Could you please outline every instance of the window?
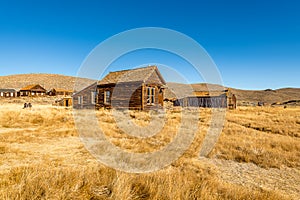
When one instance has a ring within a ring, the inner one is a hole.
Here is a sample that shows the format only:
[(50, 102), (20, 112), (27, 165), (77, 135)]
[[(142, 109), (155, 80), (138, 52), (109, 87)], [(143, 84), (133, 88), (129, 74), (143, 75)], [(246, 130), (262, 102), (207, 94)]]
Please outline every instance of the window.
[(78, 104), (82, 104), (83, 99), (82, 96), (78, 96)]
[(13, 92), (10, 93), (11, 95), (12, 98), (14, 95), (14, 93)]
[(93, 91), (91, 93), (91, 103), (94, 104), (96, 103), (96, 93), (97, 92)]
[(155, 87), (147, 87), (147, 104), (149, 105), (153, 105), (155, 102)]
[(1, 91), (1, 97), (5, 96), (4, 95), (3, 91), (2, 93)]
[(106, 104), (110, 104), (111, 100), (111, 92), (109, 91), (105, 91), (104, 94), (104, 103)]

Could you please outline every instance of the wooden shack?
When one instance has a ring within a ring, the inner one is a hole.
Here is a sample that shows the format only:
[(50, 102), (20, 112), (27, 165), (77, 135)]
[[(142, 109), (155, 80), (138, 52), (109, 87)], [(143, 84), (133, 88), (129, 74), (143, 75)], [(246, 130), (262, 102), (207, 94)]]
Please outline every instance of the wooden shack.
[(101, 80), (77, 93), (73, 96), (74, 108), (87, 108), (93, 107), (100, 108), (102, 107), (106, 108), (129, 109), (133, 109), (146, 110), (155, 109), (159, 108), (163, 106), (163, 94), (164, 86), (166, 83), (156, 66), (150, 66), (148, 67), (138, 68), (134, 69), (111, 72)]
[(89, 86), (78, 92), (73, 95), (73, 108), (79, 109), (88, 108), (86, 109), (91, 109), (96, 107), (97, 95), (97, 81)]
[(69, 90), (58, 88), (52, 88), (51, 90), (47, 91), (47, 95), (52, 96), (72, 96), (73, 92), (74, 92), (73, 90)]
[(232, 93), (230, 89), (229, 88), (226, 92), (227, 100), (227, 107), (230, 109), (236, 109), (237, 107), (237, 99), (235, 95), (235, 94)]
[(17, 97), (17, 91), (14, 89), (0, 89), (0, 97), (5, 97), (6, 98), (13, 97)]
[(45, 89), (41, 86), (37, 84), (33, 85), (29, 85), (25, 87), (20, 89), (19, 94), (21, 97), (24, 96), (28, 96), (32, 97), (39, 96), (45, 96), (46, 94), (46, 89)]
[(72, 106), (72, 104), (73, 98), (70, 96), (67, 96), (63, 97), (54, 101), (56, 102), (52, 105), (61, 106), (68, 107)]
[(223, 108), (236, 109), (236, 99), (235, 95), (231, 93), (231, 92), (228, 88), (227, 90), (219, 91), (195, 91), (194, 90), (193, 95), (184, 97), (179, 99), (176, 99), (173, 103), (174, 106), (189, 107), (194, 107), (215, 108)]

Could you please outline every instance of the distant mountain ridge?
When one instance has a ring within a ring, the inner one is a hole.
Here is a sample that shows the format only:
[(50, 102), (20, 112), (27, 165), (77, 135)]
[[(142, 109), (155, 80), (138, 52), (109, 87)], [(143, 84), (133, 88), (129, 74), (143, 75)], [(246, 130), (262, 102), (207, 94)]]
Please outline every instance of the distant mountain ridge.
[[(17, 89), (17, 90), (31, 84), (39, 84), (43, 87), (48, 90), (54, 88), (60, 88), (69, 90), (73, 90), (75, 82), (83, 88), (97, 81), (85, 78), (79, 78), (75, 77), (56, 74), (19, 74), (17, 75), (0, 76), (0, 89), (9, 89), (7, 88)], [(280, 102), (282, 103), (294, 100), (300, 100), (300, 88), (285, 88), (273, 90), (269, 89), (263, 90), (244, 90), (240, 89), (230, 88), (232, 92), (236, 95), (238, 102), (241, 105), (249, 103), (250, 104), (254, 104), (258, 102), (263, 102), (269, 104)], [(177, 91), (184, 90), (187, 88), (191, 88), (196, 91), (206, 91), (208, 87), (212, 90), (222, 90), (228, 88), (219, 85), (211, 84), (200, 83), (192, 84), (187, 87), (187, 85), (182, 83), (167, 83), (168, 88), (177, 88)], [(171, 95), (167, 88), (166, 96)]]

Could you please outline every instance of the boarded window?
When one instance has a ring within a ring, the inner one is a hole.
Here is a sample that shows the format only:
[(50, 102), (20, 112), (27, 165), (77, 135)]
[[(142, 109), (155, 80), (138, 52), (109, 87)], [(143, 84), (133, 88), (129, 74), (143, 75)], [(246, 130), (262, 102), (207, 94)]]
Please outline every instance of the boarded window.
[(147, 87), (147, 104), (149, 105), (153, 105), (155, 102), (155, 87)]
[(107, 91), (104, 92), (104, 103), (106, 104), (110, 104), (111, 100), (111, 92), (107, 90)]

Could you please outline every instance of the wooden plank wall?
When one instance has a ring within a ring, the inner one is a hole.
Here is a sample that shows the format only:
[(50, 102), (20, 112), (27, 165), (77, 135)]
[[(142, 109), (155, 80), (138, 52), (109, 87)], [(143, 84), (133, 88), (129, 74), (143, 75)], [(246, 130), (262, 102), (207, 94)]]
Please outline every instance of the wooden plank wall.
[(188, 97), (180, 99), (178, 99), (175, 101), (174, 102), (174, 106), (191, 107), (196, 107), (219, 108), (227, 108), (227, 99), (226, 95), (220, 95), (222, 96), (208, 97)]
[[(127, 108), (138, 109), (142, 109), (142, 83), (138, 82), (128, 82), (124, 83), (118, 83), (116, 86), (115, 84), (99, 85), (97, 90), (98, 92), (98, 101), (97, 106), (101, 107), (112, 108), (110, 107), (117, 108)], [(104, 95), (105, 91), (110, 91), (111, 93), (111, 104), (105, 104), (104, 99)]]
[[(96, 104), (92, 104), (92, 98), (91, 100), (92, 95), (91, 94), (92, 92), (96, 92), (97, 85), (96, 84), (92, 84), (92, 85), (77, 93), (73, 95), (73, 108), (77, 108), (78, 109), (83, 108), (87, 108), (92, 109), (90, 108), (95, 108)], [(78, 101), (78, 96), (79, 96), (84, 99), (83, 100), (82, 104), (79, 104)]]

